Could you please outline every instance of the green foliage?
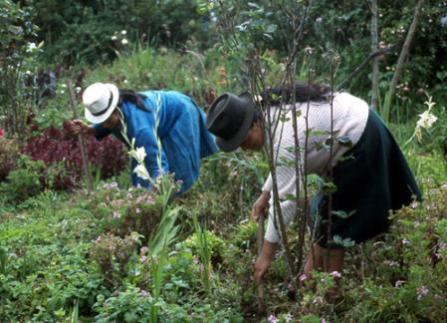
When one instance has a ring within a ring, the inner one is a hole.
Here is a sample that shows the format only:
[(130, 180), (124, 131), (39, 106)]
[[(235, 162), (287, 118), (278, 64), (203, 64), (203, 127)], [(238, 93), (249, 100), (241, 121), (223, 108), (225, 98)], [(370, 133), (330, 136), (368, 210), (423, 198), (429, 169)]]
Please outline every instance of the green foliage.
[(123, 277), (126, 275), (126, 267), (131, 256), (135, 253), (136, 247), (140, 242), (141, 236), (135, 232), (134, 232), (128, 236), (121, 238), (110, 233), (101, 235), (92, 243), (91, 252), (90, 250), (91, 258), (99, 265), (105, 281), (108, 286), (119, 286)]
[(6, 178), (6, 182), (0, 183), (0, 190), (1, 200), (5, 203), (18, 203), (38, 194), (41, 190), (42, 186), (40, 179), (40, 175), (43, 171), (44, 165), (42, 161), (34, 161), (26, 156), (21, 156), (18, 162), (17, 169), (10, 172)]
[(35, 72), (36, 61), (37, 55), (40, 50), (34, 42), (36, 38), (37, 27), (33, 23), (33, 12), (31, 7), (21, 8), (19, 4), (8, 0), (2, 0), (0, 7), (0, 127), (5, 129), (11, 135), (23, 135), (28, 115), (35, 105), (34, 99), (36, 94), (32, 86), (31, 74)]
[(225, 246), (225, 242), (218, 236), (214, 233), (210, 231), (197, 228), (196, 229), (195, 233), (184, 241), (185, 246), (191, 249), (194, 255), (199, 256), (204, 266), (211, 266), (211, 263), (216, 264), (221, 263), (224, 257)]
[(179, 46), (189, 39), (195, 36), (205, 40), (206, 21), (198, 16), (196, 1), (188, 1), (172, 0), (168, 1), (144, 0), (129, 1), (116, 0), (104, 2), (100, 1), (69, 1), (61, 2), (48, 0), (29, 1), (35, 9), (38, 15), (36, 22), (41, 28), (40, 35), (47, 45), (45, 55), (46, 60), (51, 63), (55, 61), (70, 65), (75, 64), (87, 64), (108, 62), (118, 57), (134, 46), (130, 44), (150, 44), (170, 46)]
[(17, 160), (19, 157), (19, 146), (17, 140), (13, 139), (8, 139), (5, 137), (0, 137), (0, 182), (5, 180), (8, 175), (12, 170), (16, 168)]

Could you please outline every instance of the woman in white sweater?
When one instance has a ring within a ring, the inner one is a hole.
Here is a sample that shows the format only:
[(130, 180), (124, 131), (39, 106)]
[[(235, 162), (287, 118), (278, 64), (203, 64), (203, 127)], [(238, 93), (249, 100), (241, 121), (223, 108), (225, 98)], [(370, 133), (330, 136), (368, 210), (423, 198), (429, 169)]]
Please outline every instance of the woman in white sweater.
[[(402, 153), (393, 137), (378, 115), (362, 100), (346, 92), (332, 93), (324, 86), (299, 84), (293, 89), (269, 89), (262, 94), (263, 104), (270, 106), (270, 118), (263, 119), (248, 93), (240, 96), (229, 93), (219, 96), (212, 105), (208, 114), (207, 127), (217, 138), (216, 142), (223, 151), (230, 152), (240, 147), (245, 150), (262, 150), (267, 140), (267, 120), (277, 120), (272, 142), (281, 212), (287, 226), (296, 213), (295, 197), (297, 176), (293, 161), (296, 157), (294, 132), (292, 119), (294, 115), (293, 106), (288, 103), (295, 99), (300, 156), (298, 180), (302, 186), (303, 174), (316, 174), (335, 185), (336, 189), (330, 193), (321, 191), (312, 201), (312, 217), (315, 239), (304, 268), (304, 273), (308, 274), (314, 269), (322, 269), (328, 272), (336, 271), (341, 272), (346, 245), (362, 242), (387, 231), (389, 224), (388, 214), (390, 210), (396, 210), (422, 196)], [(272, 199), (272, 180), (270, 175), (264, 185), (260, 196), (253, 206), (252, 217), (257, 221), (261, 214), (268, 211), (268, 223), (262, 252), (255, 264), (255, 279), (259, 283), (269, 266), (280, 241), (279, 223), (275, 217)], [(333, 132), (333, 144), (329, 145), (331, 128)]]

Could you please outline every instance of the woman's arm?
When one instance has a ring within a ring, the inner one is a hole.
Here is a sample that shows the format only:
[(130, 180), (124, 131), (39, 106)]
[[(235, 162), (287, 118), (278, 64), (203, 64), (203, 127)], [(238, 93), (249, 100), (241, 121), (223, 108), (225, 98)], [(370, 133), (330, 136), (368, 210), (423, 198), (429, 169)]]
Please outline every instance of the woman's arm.
[(82, 120), (76, 119), (75, 120), (71, 120), (64, 122), (64, 128), (68, 133), (69, 135), (74, 137), (80, 134), (87, 135), (96, 135), (96, 131), (94, 127), (90, 125), (86, 125)]

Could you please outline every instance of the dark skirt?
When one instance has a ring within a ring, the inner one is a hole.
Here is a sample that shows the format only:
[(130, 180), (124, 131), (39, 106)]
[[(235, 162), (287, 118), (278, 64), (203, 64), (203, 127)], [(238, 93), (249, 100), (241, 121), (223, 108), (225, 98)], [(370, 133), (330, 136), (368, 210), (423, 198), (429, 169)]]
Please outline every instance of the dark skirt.
[[(365, 130), (358, 143), (345, 154), (342, 159), (333, 170), (333, 182), (337, 189), (332, 195), (332, 211), (331, 222), (328, 218), (329, 211), (328, 194), (319, 193), (314, 199), (311, 206), (314, 220), (316, 219), (316, 238), (319, 245), (325, 247), (344, 247), (365, 241), (387, 231), (390, 225), (389, 212), (410, 204), (414, 200), (421, 200), (421, 194), (414, 177), (398, 145), (390, 132), (381, 119), (374, 111), (370, 110)], [(329, 223), (331, 228), (330, 233), (330, 245), (327, 242)]]

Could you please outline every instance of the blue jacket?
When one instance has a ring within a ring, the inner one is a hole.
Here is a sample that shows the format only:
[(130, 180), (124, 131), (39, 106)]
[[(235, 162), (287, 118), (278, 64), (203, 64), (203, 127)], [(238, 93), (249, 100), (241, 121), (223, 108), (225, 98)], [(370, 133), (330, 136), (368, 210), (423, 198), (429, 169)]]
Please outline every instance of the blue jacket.
[[(123, 102), (122, 109), (127, 127), (127, 136), (130, 141), (135, 137), (135, 148), (144, 147), (147, 153), (145, 164), (150, 176), (154, 179), (159, 175), (160, 171), (174, 173), (174, 178), (183, 182), (179, 193), (185, 192), (194, 184), (198, 177), (201, 163), (201, 159), (214, 153), (218, 150), (213, 136), (208, 132), (204, 113), (191, 98), (178, 92), (172, 91), (147, 91), (140, 93), (146, 97), (144, 101), (146, 109), (142, 109), (129, 102)], [(119, 130), (108, 130), (98, 124), (94, 126), (97, 131), (97, 138), (101, 139), (111, 133), (121, 141), (125, 142)], [(132, 172), (132, 181), (135, 186), (140, 185), (144, 187), (150, 187), (150, 182), (142, 179)], [(132, 170), (137, 166), (136, 161), (132, 159)], [(160, 140), (162, 149), (158, 147), (156, 134)], [(160, 170), (158, 158), (162, 160)], [(158, 126), (155, 133), (156, 124), (158, 121)]]

